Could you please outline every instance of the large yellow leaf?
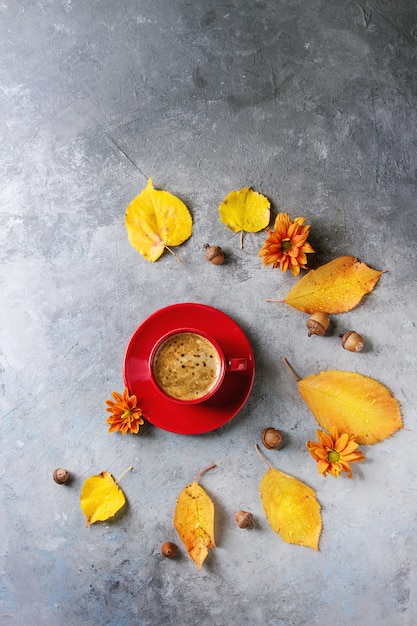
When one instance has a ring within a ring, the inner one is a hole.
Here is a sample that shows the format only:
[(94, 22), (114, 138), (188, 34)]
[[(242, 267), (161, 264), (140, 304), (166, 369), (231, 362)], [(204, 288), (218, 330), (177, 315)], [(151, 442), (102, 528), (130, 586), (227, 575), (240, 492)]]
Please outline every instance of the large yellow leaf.
[(126, 214), (126, 226), (130, 243), (137, 250), (149, 261), (154, 262), (161, 256), (165, 248), (171, 251), (169, 246), (178, 246), (190, 237), (192, 232), (192, 218), (185, 204), (175, 196), (168, 192), (161, 190), (155, 190), (150, 177), (147, 185), (129, 205)]
[(177, 501), (174, 518), (174, 525), (186, 548), (190, 556), (197, 566), (199, 570), (208, 554), (208, 550), (215, 547), (214, 534), (214, 506), (212, 501), (206, 492), (198, 483), (198, 476), (196, 480), (185, 487), (180, 494)]
[(110, 473), (104, 471), (99, 474), (92, 476), (86, 479), (83, 485), (80, 497), (80, 506), (86, 517), (86, 525), (87, 527), (92, 523), (106, 520), (114, 515), (125, 503), (125, 498), (123, 493)]
[(250, 232), (257, 232), (267, 227), (270, 220), (270, 202), (265, 196), (254, 191), (249, 186), (236, 191), (230, 192), (219, 206), (219, 210), (221, 221), (233, 231), (241, 233), (241, 240), (240, 247), (242, 248), (242, 241), (243, 231)]
[(310, 314), (318, 312), (323, 312), (331, 314), (336, 314), (348, 311), (357, 305), (365, 294), (373, 289), (383, 272), (371, 269), (364, 263), (351, 256), (339, 257), (315, 270), (309, 271), (303, 278), (298, 281), (284, 299), (287, 304), (299, 310)]
[(311, 547), (317, 550), (322, 526), (320, 506), (316, 498), (315, 491), (297, 479), (276, 469), (271, 467), (261, 480), (260, 491), (262, 503), (268, 520), (273, 530), (279, 534), (284, 541), (294, 544)]
[(360, 444), (370, 444), (378, 442), (388, 437), (402, 427), (402, 421), (399, 403), (385, 386), (376, 380), (357, 373), (334, 370), (327, 370), (315, 375), (307, 377), (298, 381), (298, 391), (313, 413), (320, 426), (328, 432), (332, 426), (337, 426), (338, 431), (355, 435), (356, 442)]

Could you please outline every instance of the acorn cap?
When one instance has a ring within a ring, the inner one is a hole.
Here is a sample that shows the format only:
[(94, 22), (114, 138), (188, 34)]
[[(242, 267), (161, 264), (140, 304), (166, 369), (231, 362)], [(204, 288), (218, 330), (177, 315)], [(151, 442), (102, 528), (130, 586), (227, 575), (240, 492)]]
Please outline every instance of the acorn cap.
[(69, 474), (68, 470), (67, 470), (63, 468), (57, 468), (53, 473), (53, 477), (54, 481), (58, 484), (64, 484), (68, 482), (70, 478), (70, 474)]
[(308, 336), (310, 336), (314, 334), (320, 336), (324, 336), (330, 324), (330, 318), (328, 314), (321, 312), (316, 312), (318, 313), (313, 313), (306, 323), (307, 328), (309, 329)]
[(276, 449), (281, 445), (282, 441), (282, 435), (280, 431), (272, 427), (268, 427), (263, 430), (261, 439), (264, 446), (269, 449)]

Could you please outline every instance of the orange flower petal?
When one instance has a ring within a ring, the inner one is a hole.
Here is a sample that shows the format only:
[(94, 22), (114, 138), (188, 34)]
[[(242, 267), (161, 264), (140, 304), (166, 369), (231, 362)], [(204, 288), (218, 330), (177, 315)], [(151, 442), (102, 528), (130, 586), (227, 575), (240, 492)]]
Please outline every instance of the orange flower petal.
[(284, 214), (278, 214), (274, 224), (274, 234), (277, 238), (282, 239), (286, 237), (289, 225), (289, 219), (286, 219)]
[(343, 456), (344, 456), (351, 453), (356, 450), (360, 446), (354, 441), (350, 441), (345, 447), (343, 450)]
[(288, 254), (289, 256), (294, 258), (294, 256), (296, 260), (297, 258), (299, 253), (299, 249), (298, 247), (293, 245), (290, 249), (289, 251), (288, 249)]
[(330, 430), (330, 437), (332, 438), (333, 442), (332, 447), (334, 447), (336, 441), (339, 437), (339, 435), (338, 430), (336, 426), (332, 426)]
[(347, 433), (342, 433), (335, 443), (335, 449), (340, 452), (343, 452), (345, 448), (348, 443), (349, 438), (349, 434)]
[(305, 243), (307, 237), (307, 233), (306, 235), (296, 234), (292, 239), (292, 241), (293, 245), (297, 245), (296, 246), (301, 248)]
[(303, 252), (308, 253), (314, 253), (315, 251), (309, 243), (307, 242), (302, 245), (302, 248)]
[(298, 226), (296, 223), (292, 223), (288, 228), (286, 238), (291, 239), (298, 233)]
[(300, 265), (300, 266), (304, 266), (307, 262), (307, 258), (305, 254), (301, 251), (298, 256), (297, 260)]
[(343, 455), (342, 459), (343, 461), (352, 462), (356, 462), (360, 461), (365, 460), (365, 457), (359, 452), (354, 452), (348, 455)]
[(288, 269), (289, 262), (287, 256), (285, 256), (282, 260), (280, 264), (281, 271), (284, 272)]
[(327, 451), (322, 448), (315, 450), (315, 454), (318, 458), (319, 459), (326, 461), (327, 461)]
[(347, 473), (349, 478), (353, 477), (352, 476), (352, 472), (349, 464), (342, 461), (340, 461), (340, 465), (343, 471)]
[(332, 476), (336, 477), (340, 476), (340, 471), (341, 471), (335, 464), (331, 464), (330, 468), (328, 470), (328, 474), (329, 472)]
[(325, 475), (327, 471), (329, 471), (330, 464), (327, 462), (320, 460), (319, 460), (317, 465), (319, 473)]
[(319, 439), (321, 443), (329, 449), (333, 449), (334, 445), (332, 437), (326, 433), (322, 431), (318, 431), (319, 435)]

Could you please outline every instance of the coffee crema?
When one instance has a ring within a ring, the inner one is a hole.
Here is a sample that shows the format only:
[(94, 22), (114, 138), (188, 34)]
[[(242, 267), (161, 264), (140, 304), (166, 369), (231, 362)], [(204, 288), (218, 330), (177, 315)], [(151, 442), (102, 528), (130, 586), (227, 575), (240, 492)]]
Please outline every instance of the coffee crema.
[(153, 374), (158, 385), (165, 393), (175, 399), (184, 401), (195, 400), (203, 397), (216, 385), (221, 371), (221, 362), (220, 357), (214, 345), (201, 335), (191, 332), (182, 332), (169, 337), (158, 349), (153, 361)]

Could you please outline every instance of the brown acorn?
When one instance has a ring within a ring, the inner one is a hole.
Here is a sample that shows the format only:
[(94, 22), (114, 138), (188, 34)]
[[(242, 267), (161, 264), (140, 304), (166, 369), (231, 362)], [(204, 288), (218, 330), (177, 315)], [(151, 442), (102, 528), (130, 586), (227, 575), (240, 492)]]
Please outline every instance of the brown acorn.
[(241, 510), (240, 510), (235, 513), (235, 518), (237, 523), (240, 528), (253, 528), (254, 526), (253, 514), (252, 513)]
[(264, 446), (269, 449), (276, 449), (281, 445), (282, 441), (282, 435), (280, 431), (272, 427), (268, 427), (263, 430), (261, 438)]
[(161, 554), (167, 558), (174, 558), (177, 552), (177, 548), (176, 544), (168, 541), (161, 546)]
[(64, 484), (68, 482), (70, 478), (70, 474), (69, 473), (66, 469), (62, 468), (57, 468), (53, 473), (53, 477), (54, 481), (58, 484)]
[(328, 314), (321, 312), (314, 313), (307, 321), (306, 325), (308, 329), (308, 336), (315, 335), (324, 336), (330, 324), (330, 318)]
[(210, 262), (215, 265), (219, 265), (223, 264), (225, 259), (224, 254), (220, 246), (210, 246), (209, 244), (205, 244), (206, 253), (205, 254), (206, 260)]
[(364, 345), (364, 341), (362, 337), (356, 331), (350, 330), (340, 336), (342, 339), (342, 347), (347, 350), (353, 352), (359, 352), (363, 349)]

